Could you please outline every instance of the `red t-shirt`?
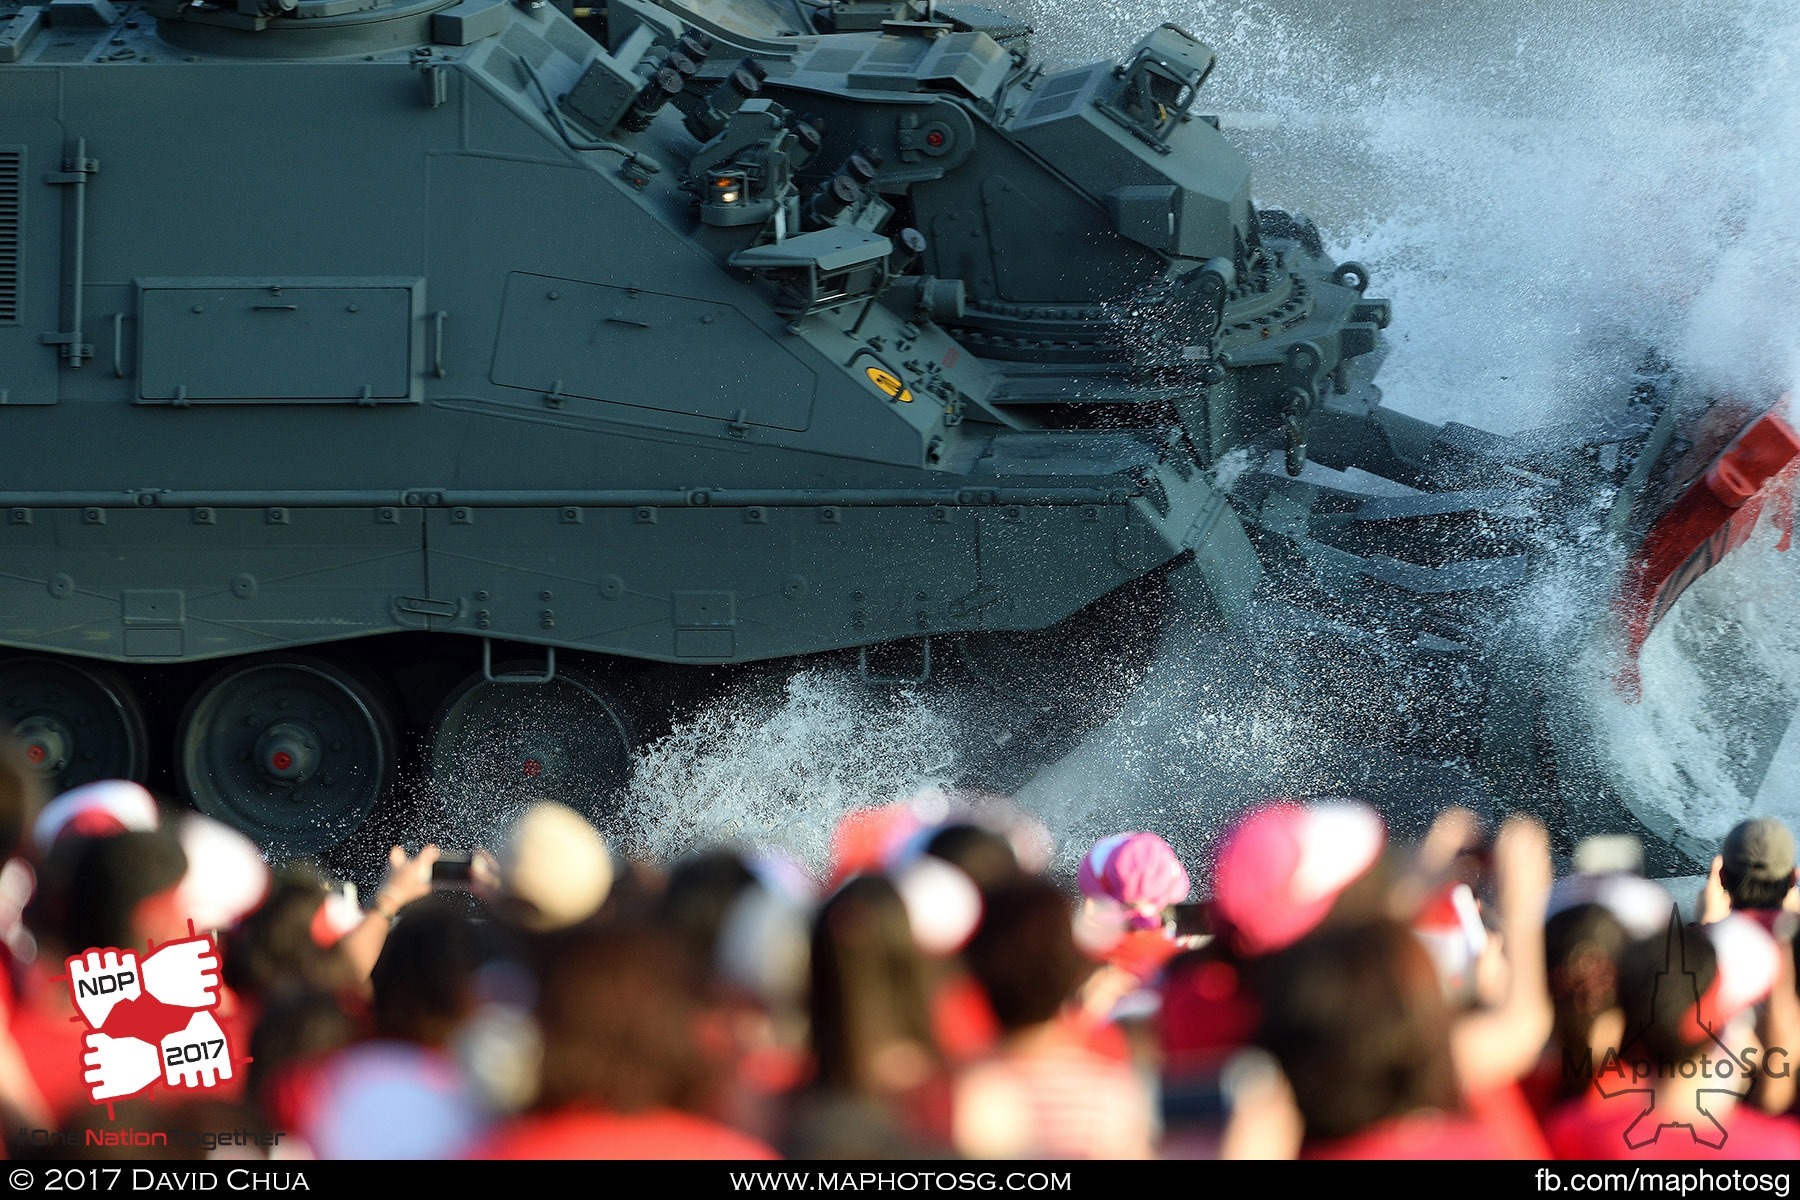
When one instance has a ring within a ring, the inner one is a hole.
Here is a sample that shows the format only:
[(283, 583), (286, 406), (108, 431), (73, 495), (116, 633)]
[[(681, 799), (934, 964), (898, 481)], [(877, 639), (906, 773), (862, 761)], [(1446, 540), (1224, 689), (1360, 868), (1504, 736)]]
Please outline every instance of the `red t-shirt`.
[(1508, 1144), (1478, 1120), (1436, 1112), (1425, 1112), (1387, 1120), (1343, 1138), (1307, 1143), (1300, 1157), (1308, 1159), (1400, 1160), (1501, 1159), (1512, 1157)]
[(1244, 983), (1241, 966), (1219, 959), (1204, 959), (1196, 961), (1183, 960), (1183, 966), (1164, 974), (1157, 1026), (1166, 1069), (1175, 1074), (1214, 1069), (1230, 1052), (1250, 1042), (1260, 1019), (1260, 1008)]
[(1800, 1159), (1800, 1123), (1791, 1117), (1771, 1117), (1741, 1101), (1724, 1110), (1730, 1099), (1721, 1095), (1719, 1129), (1658, 1123), (1652, 1108), (1653, 1093), (1648, 1089), (1627, 1091), (1605, 1097), (1596, 1092), (1566, 1103), (1554, 1112), (1545, 1129), (1551, 1150), (1558, 1159)]
[(990, 1053), (999, 1040), (1000, 1030), (986, 995), (977, 981), (965, 972), (956, 971), (943, 980), (932, 997), (932, 1020), (933, 1032), (946, 1059), (953, 1065), (965, 1064)]
[(469, 1154), (470, 1158), (519, 1160), (616, 1159), (670, 1160), (773, 1160), (779, 1157), (767, 1144), (720, 1123), (675, 1110), (660, 1109), (634, 1114), (620, 1114), (591, 1109), (573, 1109), (552, 1113), (528, 1115), (505, 1124)]
[(1501, 1157), (1518, 1160), (1545, 1160), (1552, 1156), (1537, 1116), (1521, 1083), (1513, 1082), (1480, 1091), (1466, 1092), (1464, 1098), (1470, 1115), (1488, 1129), (1501, 1145)]
[(10, 1015), (10, 1029), (27, 1067), (57, 1122), (92, 1104), (84, 1077), (85, 1030), (66, 994), (66, 986), (39, 974), (30, 979)]
[(1134, 930), (1127, 932), (1100, 955), (1104, 962), (1127, 971), (1143, 983), (1148, 984), (1155, 981), (1168, 961), (1182, 951), (1179, 946), (1159, 930)]

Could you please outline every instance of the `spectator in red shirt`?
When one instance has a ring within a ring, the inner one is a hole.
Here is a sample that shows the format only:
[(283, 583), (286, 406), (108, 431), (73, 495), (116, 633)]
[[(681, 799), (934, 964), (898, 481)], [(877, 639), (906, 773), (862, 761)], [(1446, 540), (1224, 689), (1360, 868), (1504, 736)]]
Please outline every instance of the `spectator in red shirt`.
[(1800, 1128), (1791, 1117), (1770, 1117), (1740, 1098), (1752, 1085), (1743, 1070), (1752, 1044), (1741, 1018), (1769, 989), (1780, 970), (1779, 951), (1770, 936), (1739, 918), (1703, 928), (1672, 923), (1664, 934), (1635, 942), (1624, 955), (1619, 982), (1620, 1008), (1609, 1015), (1618, 1036), (1595, 1067), (1594, 1094), (1568, 1102), (1554, 1112), (1546, 1130), (1552, 1150), (1560, 1158), (1593, 1159), (1800, 1158)]
[(988, 894), (986, 913), (964, 953), (970, 970), (985, 991), (1003, 1034), (994, 1056), (963, 1069), (956, 1084), (956, 1148), (966, 1156), (1000, 1158), (1151, 1158), (1156, 1131), (1153, 1097), (1145, 1077), (1125, 1060), (1093, 1049), (1090, 1030), (1069, 1015), (1079, 991), (1096, 966), (1075, 944), (1072, 904), (1050, 881), (1035, 877)]
[(822, 903), (812, 923), (808, 1012), (813, 1060), (812, 1078), (797, 1093), (782, 1148), (795, 1158), (890, 1158), (946, 1155), (950, 1137), (950, 1080), (945, 1060), (934, 1036), (932, 1006), (935, 966), (917, 944), (907, 905), (895, 883), (879, 874), (854, 874)]
[(1412, 1158), (1507, 1158), (1507, 1143), (1483, 1123), (1467, 1115), (1451, 1049), (1452, 1016), (1431, 958), (1409, 927), (1384, 918), (1351, 925), (1320, 929), (1274, 957), (1266, 967), (1257, 1042), (1275, 1056), (1289, 1084), (1300, 1119), (1301, 1157), (1377, 1159)]
[(544, 934), (535, 949), (539, 983), (535, 1014), (543, 1045), (536, 1101), (524, 1114), (504, 1124), (474, 1150), (472, 1157), (508, 1159), (775, 1159), (770, 1146), (704, 1114), (720, 1065), (709, 1056), (699, 1032), (706, 1016), (703, 974), (685, 950), (658, 928), (584, 923)]

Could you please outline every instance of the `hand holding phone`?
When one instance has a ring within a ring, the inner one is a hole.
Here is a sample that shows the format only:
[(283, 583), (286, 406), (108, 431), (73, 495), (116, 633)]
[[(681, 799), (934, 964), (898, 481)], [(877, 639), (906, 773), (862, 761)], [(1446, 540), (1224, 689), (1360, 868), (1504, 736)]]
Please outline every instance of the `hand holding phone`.
[(455, 888), (468, 886), (473, 876), (472, 857), (467, 854), (453, 854), (448, 853), (440, 855), (431, 867), (431, 881), (433, 886)]

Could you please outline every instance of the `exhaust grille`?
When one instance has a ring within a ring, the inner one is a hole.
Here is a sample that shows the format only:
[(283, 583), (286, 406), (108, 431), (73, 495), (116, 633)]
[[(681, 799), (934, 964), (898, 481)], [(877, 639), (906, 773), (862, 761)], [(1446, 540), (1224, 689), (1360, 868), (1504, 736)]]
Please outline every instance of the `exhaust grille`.
[(0, 147), (0, 322), (14, 322), (18, 320), (22, 201), (23, 149), (15, 147)]

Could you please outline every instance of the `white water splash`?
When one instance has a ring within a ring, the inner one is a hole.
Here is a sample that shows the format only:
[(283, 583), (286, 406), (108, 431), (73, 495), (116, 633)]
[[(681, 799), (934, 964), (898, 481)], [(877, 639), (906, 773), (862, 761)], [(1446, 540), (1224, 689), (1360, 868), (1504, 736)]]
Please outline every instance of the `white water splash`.
[[(1699, 390), (1770, 401), (1800, 377), (1800, 205), (1790, 181), (1800, 175), (1800, 14), (1784, 5), (1477, 3), (1419, 0), (1385, 5), (1046, 3), (1035, 8), (1041, 50), (1066, 63), (1123, 51), (1160, 20), (1175, 20), (1220, 52), (1199, 108), (1215, 112), (1252, 161), (1258, 203), (1315, 216), (1332, 253), (1364, 262), (1395, 313), (1380, 382), (1390, 406), (1432, 421), (1455, 420), (1502, 432), (1571, 419), (1618, 396), (1644, 350), (1655, 347)], [(1687, 594), (1643, 650), (1643, 701), (1627, 705), (1612, 684), (1619, 663), (1604, 614), (1620, 562), (1596, 544), (1573, 548), (1517, 603), (1522, 623), (1541, 634), (1549, 685), (1575, 700), (1595, 757), (1637, 810), (1684, 834), (1683, 845), (1698, 856), (1751, 810), (1800, 821), (1800, 737), (1781, 746), (1760, 788), (1742, 789), (1748, 728), (1786, 718), (1782, 679), (1800, 679), (1800, 555), (1777, 554), (1767, 528)], [(1219, 737), (1267, 794), (1302, 790), (1313, 759), (1253, 731), (1292, 724), (1276, 711), (1238, 717), (1252, 733), (1219, 728), (1240, 708), (1196, 709), (1191, 694), (1146, 689), (1139, 707), (1034, 787), (1033, 803), (1055, 808), (1060, 790), (1108, 795), (1109, 803), (1068, 827), (1123, 825), (1130, 813), (1180, 813), (1214, 824), (1240, 803), (1201, 762)], [(1570, 631), (1594, 631), (1570, 653)]]
[(855, 679), (805, 671), (792, 677), (781, 695), (759, 702), (737, 693), (706, 708), (648, 749), (639, 759), (633, 784), (621, 814), (626, 840), (619, 850), (654, 861), (670, 862), (695, 849), (716, 845), (769, 846), (785, 851), (817, 874), (825, 874), (833, 826), (849, 811), (896, 801), (941, 782), (956, 760), (953, 732), (946, 721), (905, 690), (889, 693), (861, 687)]
[[(1391, 406), (1432, 421), (1454, 420), (1503, 432), (1570, 418), (1618, 395), (1626, 372), (1653, 346), (1704, 388), (1769, 398), (1800, 376), (1800, 212), (1800, 16), (1784, 4), (1511, 2), (1433, 0), (1345, 5), (1050, 0), (1013, 6), (1037, 23), (1036, 50), (1054, 66), (1118, 56), (1162, 20), (1175, 21), (1215, 47), (1220, 59), (1200, 99), (1252, 161), (1257, 202), (1313, 215), (1334, 255), (1363, 261), (1396, 313), (1380, 382)], [(1747, 796), (1736, 782), (1739, 720), (1728, 664), (1744, 653), (1778, 677), (1800, 680), (1800, 555), (1778, 555), (1766, 531), (1693, 588), (1643, 650), (1644, 700), (1626, 705), (1611, 685), (1616, 662), (1604, 633), (1550, 665), (1554, 684), (1580, 703), (1604, 766), (1642, 809), (1667, 815), (1701, 848), (1753, 807), (1800, 821), (1800, 740), (1781, 749), (1760, 791)], [(785, 845), (816, 866), (839, 814), (925, 786), (952, 762), (955, 742), (943, 719), (910, 696), (889, 709), (850, 686), (804, 676), (775, 707), (717, 706), (643, 757), (633, 795), (635, 851), (664, 860), (698, 844), (747, 840)], [(1264, 694), (1192, 676), (1174, 639), (1127, 712), (1020, 794), (1057, 836), (1065, 865), (1097, 836), (1123, 828), (1191, 829), (1190, 853), (1250, 797), (1330, 788), (1308, 723)], [(1520, 604), (1551, 645), (1604, 608), (1618, 561), (1584, 552), (1545, 575)], [(1394, 789), (1437, 786), (1393, 774)]]

